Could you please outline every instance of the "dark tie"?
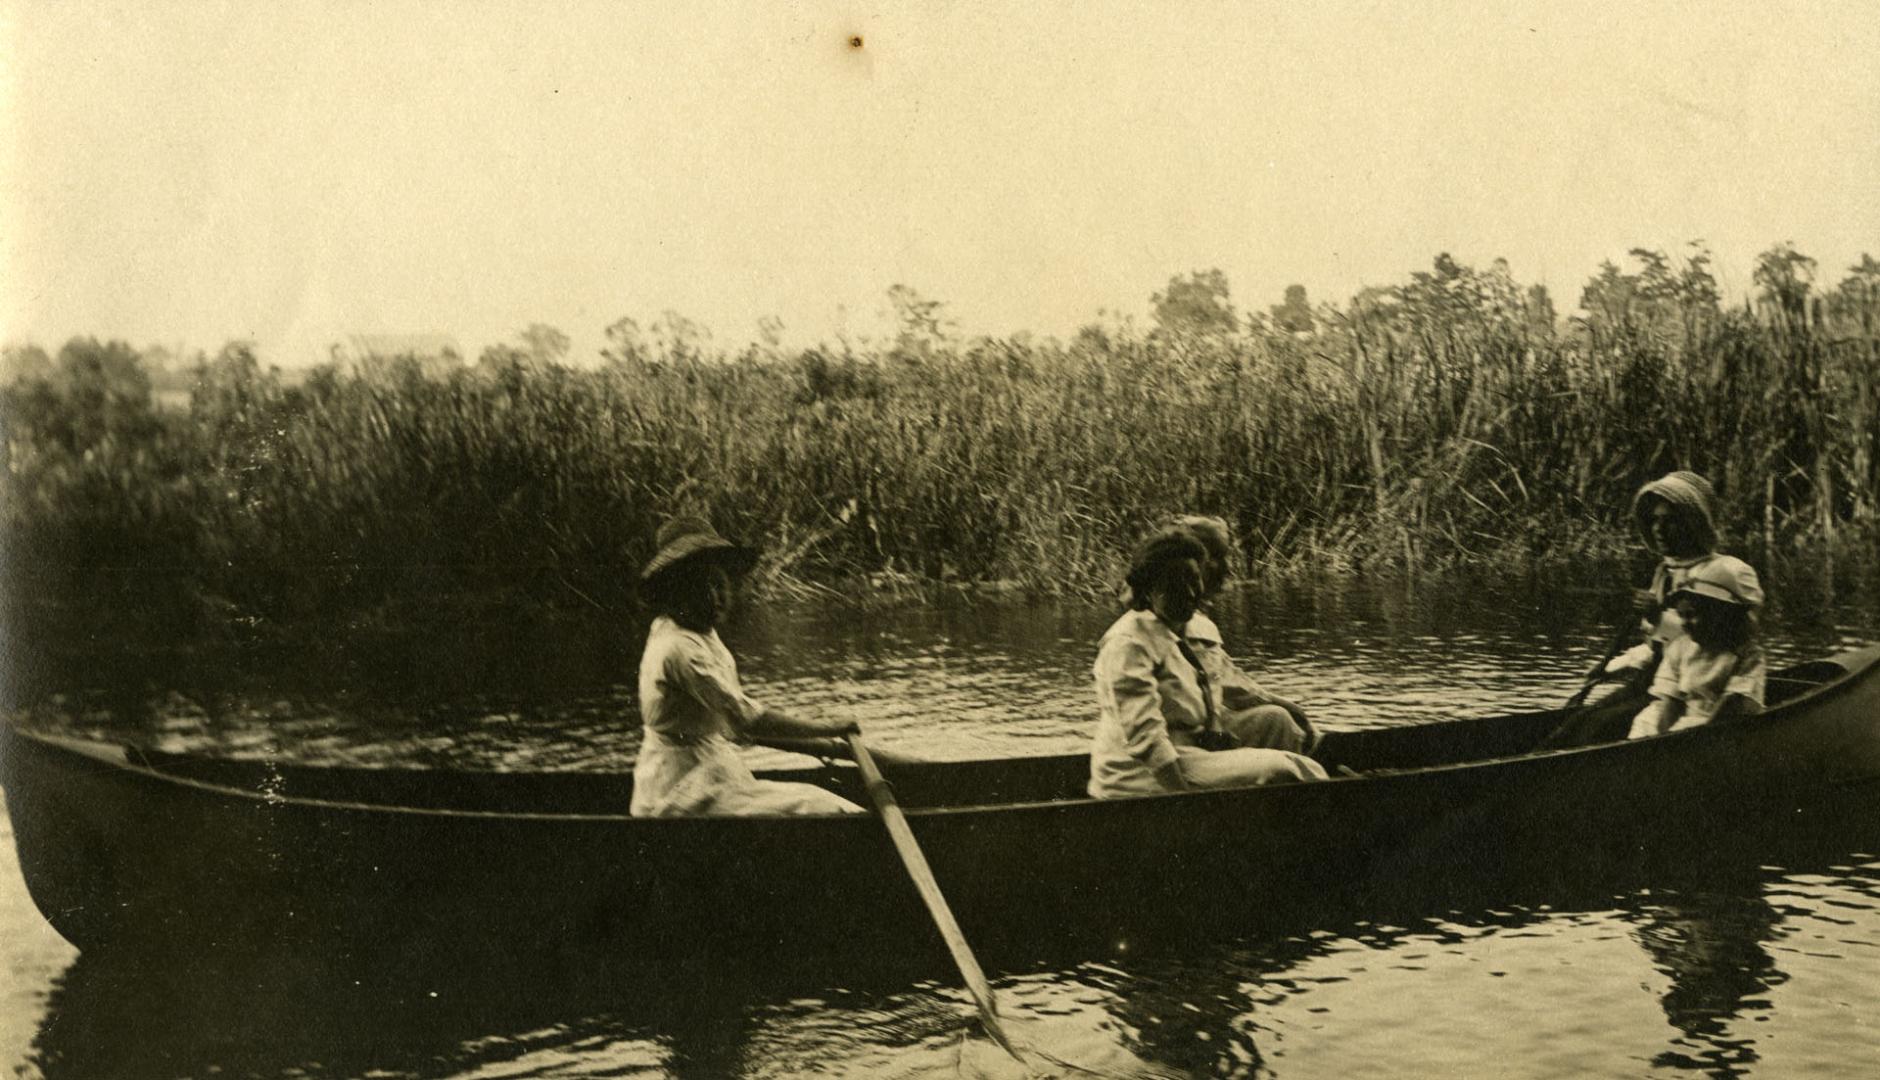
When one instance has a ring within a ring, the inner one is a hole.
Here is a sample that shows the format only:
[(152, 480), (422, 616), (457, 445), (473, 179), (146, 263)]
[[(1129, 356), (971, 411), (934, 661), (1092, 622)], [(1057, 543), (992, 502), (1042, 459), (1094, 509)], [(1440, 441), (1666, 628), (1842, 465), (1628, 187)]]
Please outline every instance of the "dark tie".
[(1205, 730), (1211, 732), (1220, 731), (1212, 697), (1210, 679), (1196, 654), (1184, 638), (1177, 636), (1178, 650), (1183, 657), (1195, 670), (1204, 705), (1205, 717)]

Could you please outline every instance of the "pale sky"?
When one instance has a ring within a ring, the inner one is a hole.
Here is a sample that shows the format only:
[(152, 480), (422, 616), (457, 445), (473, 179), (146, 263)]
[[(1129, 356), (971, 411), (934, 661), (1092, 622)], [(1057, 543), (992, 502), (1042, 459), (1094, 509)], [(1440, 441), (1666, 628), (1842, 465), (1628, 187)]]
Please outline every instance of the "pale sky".
[(473, 352), (538, 320), (562, 327), (589, 353), (613, 319), (679, 310), (731, 345), (754, 338), (759, 317), (780, 316), (792, 344), (877, 331), (886, 288), (901, 282), (945, 303), (965, 333), (1069, 333), (1105, 308), (1144, 317), (1148, 296), (1176, 272), (1221, 267), (1242, 307), (1265, 308), (1293, 281), (1323, 300), (1402, 280), (1442, 250), (1479, 267), (1506, 256), (1519, 280), (1547, 282), (1566, 309), (1603, 258), (1706, 238), (1727, 289), (1744, 290), (1754, 253), (1785, 239), (1819, 259), (1827, 286), (1880, 238), (1880, 6), (1869, 2), (1637, 3), (629, 3), (0, 1), (1, 338), (54, 345), (79, 332), (197, 349), (250, 337), (273, 364), (307, 364), (349, 332), (450, 333)]

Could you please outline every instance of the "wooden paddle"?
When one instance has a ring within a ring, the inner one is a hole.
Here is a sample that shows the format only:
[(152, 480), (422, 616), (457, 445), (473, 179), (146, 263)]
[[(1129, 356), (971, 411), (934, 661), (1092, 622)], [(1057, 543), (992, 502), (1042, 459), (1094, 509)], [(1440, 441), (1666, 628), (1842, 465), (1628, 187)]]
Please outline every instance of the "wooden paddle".
[(1613, 657), (1617, 655), (1627, 639), (1636, 632), (1637, 618), (1634, 614), (1623, 618), (1612, 636), (1603, 655), (1589, 671), (1582, 684), (1559, 711), (1561, 719), (1539, 745), (1539, 749), (1552, 749), (1595, 741), (1596, 737), (1588, 729), (1586, 716), (1577, 712), (1599, 681), (1598, 677)]
[(1599, 681), (1598, 677), (1612, 658), (1618, 654), (1627, 639), (1636, 632), (1639, 617), (1632, 615), (1622, 620), (1609, 642), (1605, 652), (1588, 673), (1582, 685), (1568, 700), (1561, 711), (1570, 712), (1580, 706)]
[(941, 934), (978, 1008), (985, 1028), (994, 1041), (1021, 1063), (1029, 1066), (1005, 1033), (991, 989), (951, 911), (914, 836), (889, 784), (885, 781), (860, 734), (853, 731), (846, 737), (865, 787), (911, 879)]

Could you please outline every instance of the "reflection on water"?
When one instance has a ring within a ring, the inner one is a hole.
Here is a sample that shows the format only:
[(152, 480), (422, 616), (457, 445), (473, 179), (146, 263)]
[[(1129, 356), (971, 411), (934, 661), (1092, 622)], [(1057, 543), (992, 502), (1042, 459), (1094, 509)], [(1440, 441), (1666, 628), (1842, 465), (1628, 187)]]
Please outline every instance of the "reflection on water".
[[(1573, 839), (1483, 881), (1425, 880), (1400, 860), (1391, 877), (1320, 893), (1261, 881), (1259, 911), (1168, 910), (1165, 923), (1125, 942), (1080, 938), (1071, 896), (1060, 938), (978, 941), (1012, 1034), (1046, 1072), (1065, 1076), (1770, 1075), (1859, 1073), (1878, 1049), (1864, 1010), (1880, 993), (1880, 793), (1868, 793), (1830, 813), (1708, 842), (1685, 857), (1619, 869), (1575, 865)], [(77, 954), (49, 939), (22, 897), (10, 843), (0, 862), (0, 919), (18, 1035), (0, 1017), (0, 1062), (24, 1077), (575, 1077), (1009, 1076), (1017, 1071), (976, 1029), (969, 1001), (923, 926), (910, 927), (906, 955), (837, 955), (782, 964), (705, 949), (716, 913), (702, 913), (697, 935), (658, 954), (481, 958), (473, 965), (345, 969), (262, 956), (191, 960)], [(858, 717), (887, 746), (947, 757), (1049, 752), (1079, 746), (1090, 724), (1090, 646), (1114, 613), (1096, 606), (948, 603), (885, 611), (786, 610), (752, 613), (729, 632), (755, 691), (800, 709)], [(1301, 698), (1329, 728), (1401, 723), (1563, 701), (1608, 631), (1566, 585), (1453, 581), (1338, 589), (1299, 586), (1235, 594), (1218, 614), (1236, 651), (1271, 684)], [(30, 723), (231, 754), (278, 754), (308, 761), (612, 770), (631, 758), (636, 739), (624, 657), (621, 682), (508, 700), (497, 694), (421, 703), (283, 678), (234, 680), (182, 672), (169, 687), (98, 688), (36, 705)], [(1880, 635), (1880, 592), (1796, 587), (1769, 618), (1778, 658), (1816, 655)]]
[[(1392, 908), (1364, 910), (1334, 897), (1280, 894), (1257, 928), (1210, 923), (1202, 912), (1172, 912), (1165, 932), (1107, 946), (1074, 938), (984, 947), (1013, 1038), (1054, 1075), (1190, 1077), (1597, 1074), (1791, 1075), (1774, 1033), (1808, 1044), (1813, 1065), (1868, 1061), (1872, 1034), (1843, 1011), (1836, 1029), (1785, 1028), (1783, 990), (1801, 983), (1863, 1004), (1880, 991), (1880, 829), (1871, 798), (1801, 844), (1721, 853), (1722, 867), (1652, 866), (1639, 879), (1591, 881), (1578, 890), (1505, 883), (1491, 892), (1441, 888)], [(1017, 1073), (976, 1029), (956, 979), (929, 956), (833, 955), (781, 967), (752, 956), (699, 958), (681, 949), (668, 956), (598, 956), (539, 969), (523, 957), (484, 959), (472, 968), (347, 968), (275, 958), (157, 959), (81, 954), (55, 981), (23, 1075), (52, 1078), (229, 1076), (306, 1077), (576, 1077), (1005, 1076)], [(1823, 919), (1838, 928), (1838, 945), (1784, 953), (1783, 946)]]
[(1771, 1002), (1761, 994), (1785, 979), (1764, 947), (1780, 919), (1762, 895), (1706, 891), (1692, 894), (1666, 893), (1641, 906), (1637, 938), (1652, 958), (1655, 967), (1672, 980), (1661, 1001), (1666, 1016), (1682, 1035), (1652, 1063), (1695, 1070), (1717, 1077), (1745, 1076), (1758, 1059), (1752, 1036), (1733, 1033), (1737, 1022), (1769, 1009)]

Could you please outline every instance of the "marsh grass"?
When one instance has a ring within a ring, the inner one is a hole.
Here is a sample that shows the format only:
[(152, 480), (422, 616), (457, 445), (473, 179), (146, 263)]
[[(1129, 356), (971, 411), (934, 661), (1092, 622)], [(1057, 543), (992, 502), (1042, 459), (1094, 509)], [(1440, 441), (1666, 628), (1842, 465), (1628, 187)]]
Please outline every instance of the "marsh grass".
[(324, 368), (292, 387), (238, 346), (201, 365), (186, 415), (156, 412), (134, 353), (122, 345), (74, 340), (48, 369), (6, 388), (5, 585), (11, 631), (66, 642), (327, 639), (372, 643), (448, 641), (450, 656), (514, 654), (521, 643), (563, 641), (573, 628), (637, 626), (634, 576), (664, 515), (690, 509), (764, 548), (758, 589), (808, 599), (955, 586), (1096, 594), (1112, 591), (1126, 548), (1147, 526), (1180, 511), (1218, 512), (1237, 525), (1248, 575), (1525, 563), (1623, 555), (1630, 541), (1625, 509), (1638, 483), (1669, 468), (1694, 467), (1719, 481), (1730, 534), (1759, 554), (1844, 533), (1874, 535), (1880, 407), (1874, 336), (1730, 312), (1687, 323), (1540, 328), (1472, 309), (1433, 317), (1350, 305), (1307, 333), (1092, 330), (1072, 342), (926, 339), (867, 349), (637, 355), (588, 370), (528, 364), (513, 356), (438, 375), (407, 359), (351, 374)]

